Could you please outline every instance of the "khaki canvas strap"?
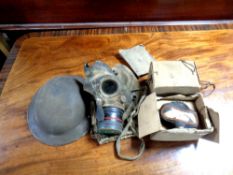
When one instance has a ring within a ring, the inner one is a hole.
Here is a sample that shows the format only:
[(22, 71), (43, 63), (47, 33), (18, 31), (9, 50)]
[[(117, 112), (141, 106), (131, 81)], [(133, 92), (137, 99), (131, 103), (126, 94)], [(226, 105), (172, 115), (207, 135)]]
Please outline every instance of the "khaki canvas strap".
[[(126, 127), (125, 127), (120, 135), (117, 139), (116, 142), (115, 147), (118, 157), (124, 160), (130, 160), (128, 161), (135, 160), (141, 157), (145, 150), (145, 141), (143, 139), (139, 139), (138, 136), (138, 134), (135, 128), (131, 126), (135, 125), (134, 124), (134, 120), (133, 119), (138, 115), (139, 109), (139, 108), (141, 104), (144, 100), (146, 96), (147, 95), (143, 95), (140, 100), (136, 107), (129, 116), (128, 118)], [(120, 141), (121, 143), (122, 138), (126, 133), (129, 129), (131, 129), (136, 137), (140, 140), (141, 144), (140, 145), (138, 154), (134, 156), (130, 156), (124, 155), (121, 153), (121, 146)]]

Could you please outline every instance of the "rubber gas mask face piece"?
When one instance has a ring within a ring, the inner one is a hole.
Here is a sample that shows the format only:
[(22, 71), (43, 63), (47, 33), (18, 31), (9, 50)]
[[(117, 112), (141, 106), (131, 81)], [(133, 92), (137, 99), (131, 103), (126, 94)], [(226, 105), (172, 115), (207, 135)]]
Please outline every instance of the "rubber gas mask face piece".
[(122, 117), (124, 113), (127, 108), (133, 101), (137, 101), (138, 97), (138, 93), (132, 93), (133, 90), (139, 89), (139, 85), (138, 81), (134, 75), (126, 66), (119, 64), (112, 68), (100, 61), (96, 61), (92, 66), (85, 65), (84, 69), (85, 71), (86, 77), (84, 85), (84, 90), (88, 92), (94, 96), (96, 103), (93, 112), (96, 119), (96, 132), (99, 134), (113, 135), (121, 133), (123, 128), (123, 121)]

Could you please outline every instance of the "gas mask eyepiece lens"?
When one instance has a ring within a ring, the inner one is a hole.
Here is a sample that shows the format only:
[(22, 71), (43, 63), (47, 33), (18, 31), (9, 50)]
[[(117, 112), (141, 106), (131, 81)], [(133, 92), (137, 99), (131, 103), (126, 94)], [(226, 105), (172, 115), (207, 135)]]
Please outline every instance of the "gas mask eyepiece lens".
[(118, 87), (118, 86), (117, 82), (111, 79), (106, 79), (108, 80), (103, 81), (101, 87), (103, 92), (109, 95), (114, 94), (116, 91), (117, 93)]

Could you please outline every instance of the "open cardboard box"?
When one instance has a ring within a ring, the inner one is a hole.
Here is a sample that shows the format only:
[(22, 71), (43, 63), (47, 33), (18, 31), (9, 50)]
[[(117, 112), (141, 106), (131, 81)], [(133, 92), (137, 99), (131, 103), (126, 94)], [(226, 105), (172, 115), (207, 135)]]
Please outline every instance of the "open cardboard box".
[[(209, 140), (219, 142), (219, 118), (218, 113), (209, 108), (205, 106), (200, 90), (199, 78), (196, 67), (195, 63), (191, 61), (187, 62), (190, 67), (187, 67), (183, 62), (179, 61), (156, 61), (151, 64), (149, 73), (150, 81), (150, 89), (151, 93), (147, 96), (143, 103), (141, 104), (138, 116), (138, 130), (140, 138), (150, 135), (150, 140), (163, 141), (183, 141), (196, 140), (204, 136), (209, 136)], [(195, 110), (198, 114), (199, 122), (200, 123), (198, 128), (178, 128), (166, 129), (161, 123), (159, 111), (162, 104), (172, 101), (181, 101), (187, 104), (190, 108)]]

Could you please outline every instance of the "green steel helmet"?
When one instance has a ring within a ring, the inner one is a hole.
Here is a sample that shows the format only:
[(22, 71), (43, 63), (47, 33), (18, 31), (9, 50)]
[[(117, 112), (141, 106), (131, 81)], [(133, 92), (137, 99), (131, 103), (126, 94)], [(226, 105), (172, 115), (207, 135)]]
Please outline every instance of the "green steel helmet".
[(86, 112), (86, 107), (82, 90), (83, 80), (81, 77), (73, 76), (64, 76), (60, 77), (56, 77), (50, 80), (43, 86), (39, 89), (32, 99), (31, 103), (28, 109), (28, 124), (33, 136), (42, 142), (49, 145), (56, 146), (67, 144), (76, 140), (83, 136), (88, 132), (89, 128), (89, 123), (88, 118)]

